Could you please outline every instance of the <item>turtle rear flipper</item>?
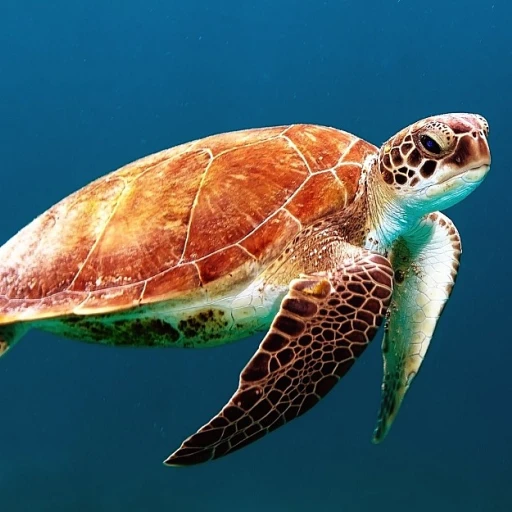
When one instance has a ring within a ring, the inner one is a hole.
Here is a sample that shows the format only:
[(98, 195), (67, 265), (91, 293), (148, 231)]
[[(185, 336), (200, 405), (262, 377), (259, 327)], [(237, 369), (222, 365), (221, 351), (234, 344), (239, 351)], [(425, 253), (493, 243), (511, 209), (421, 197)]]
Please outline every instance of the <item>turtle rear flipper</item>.
[(375, 335), (391, 300), (393, 272), (389, 261), (384, 257), (358, 248), (355, 256), (346, 260), (342, 266), (334, 271), (310, 275), (292, 281), (276, 318), (256, 353), (241, 373), (238, 390), (221, 412), (195, 434), (187, 439), (164, 463), (174, 466), (191, 465), (215, 459), (246, 446), (282, 425), (304, 413), (320, 401), (347, 372)]
[(4, 355), (27, 331), (29, 328), (27, 324), (14, 323), (12, 324), (0, 325), (0, 357)]

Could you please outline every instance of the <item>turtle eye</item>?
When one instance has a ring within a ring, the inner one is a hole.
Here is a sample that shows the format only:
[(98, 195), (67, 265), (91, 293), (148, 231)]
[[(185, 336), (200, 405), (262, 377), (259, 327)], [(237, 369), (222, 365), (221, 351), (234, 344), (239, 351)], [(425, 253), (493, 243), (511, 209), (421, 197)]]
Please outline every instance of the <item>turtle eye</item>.
[(424, 134), (420, 136), (420, 142), (423, 147), (429, 152), (433, 154), (439, 155), (442, 151), (440, 145), (431, 137), (425, 134)]

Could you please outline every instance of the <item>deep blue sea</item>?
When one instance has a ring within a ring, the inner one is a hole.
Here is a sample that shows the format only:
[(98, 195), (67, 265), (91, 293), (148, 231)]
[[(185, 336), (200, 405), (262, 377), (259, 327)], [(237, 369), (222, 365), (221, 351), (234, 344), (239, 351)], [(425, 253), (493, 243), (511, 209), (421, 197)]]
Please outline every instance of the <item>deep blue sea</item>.
[(377, 447), (370, 442), (380, 398), (381, 364), (380, 339), (375, 341), (342, 382), (315, 409), (256, 443), (218, 461), (190, 468), (166, 468), (161, 462), (226, 402), (237, 385), (239, 373), (260, 342), (255, 338), (212, 350), (168, 350), (118, 349), (80, 343), (32, 330), (0, 363), (0, 512), (143, 512), (166, 511), (193, 512), (375, 512), (512, 512), (512, 376), (510, 224), (512, 217), (511, 139), (512, 99), (512, 6), (504, 0), (368, 0), (225, 0), (217, 2), (202, 0), (2, 0), (0, 8), (0, 109), (1, 199), (0, 238), (2, 243), (51, 205), (90, 181), (141, 156), (203, 136), (236, 129), (302, 122), (334, 126), (354, 133), (378, 145), (415, 120), (438, 112), (479, 112), (489, 120), (493, 166), (485, 182), (473, 195), (448, 211), (462, 235), (464, 251), (459, 278), (425, 362), (386, 441)]

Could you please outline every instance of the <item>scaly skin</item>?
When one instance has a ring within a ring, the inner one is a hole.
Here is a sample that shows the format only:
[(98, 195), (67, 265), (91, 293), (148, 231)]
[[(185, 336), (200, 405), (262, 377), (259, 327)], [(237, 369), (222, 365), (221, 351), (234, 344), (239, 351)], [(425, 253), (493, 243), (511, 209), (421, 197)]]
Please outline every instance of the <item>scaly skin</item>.
[(387, 258), (362, 250), (360, 254), (341, 262), (340, 269), (333, 272), (305, 276), (290, 283), (290, 288), (282, 303), (281, 309), (256, 353), (241, 373), (238, 390), (221, 412), (195, 434), (185, 441), (179, 449), (166, 460), (167, 465), (189, 465), (212, 460), (237, 450), (306, 412), (328, 393), (347, 372), (375, 335), (391, 300), (393, 271)]

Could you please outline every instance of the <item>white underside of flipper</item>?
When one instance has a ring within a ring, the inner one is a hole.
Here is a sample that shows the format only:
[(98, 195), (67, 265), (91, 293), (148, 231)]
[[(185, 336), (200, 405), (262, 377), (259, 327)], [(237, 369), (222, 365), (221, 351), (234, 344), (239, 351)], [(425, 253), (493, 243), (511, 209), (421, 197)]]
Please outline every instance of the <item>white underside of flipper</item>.
[(417, 229), (396, 241), (391, 250), (390, 257), (395, 272), (394, 291), (386, 325), (382, 348), (384, 363), (384, 374), (382, 388), (382, 397), (377, 426), (374, 433), (374, 442), (380, 442), (389, 430), (404, 397), (413, 379), (417, 375), (426, 354), (440, 316), (451, 293), (457, 274), (461, 252), (460, 237), (452, 221), (443, 214), (437, 212), (426, 216)]

